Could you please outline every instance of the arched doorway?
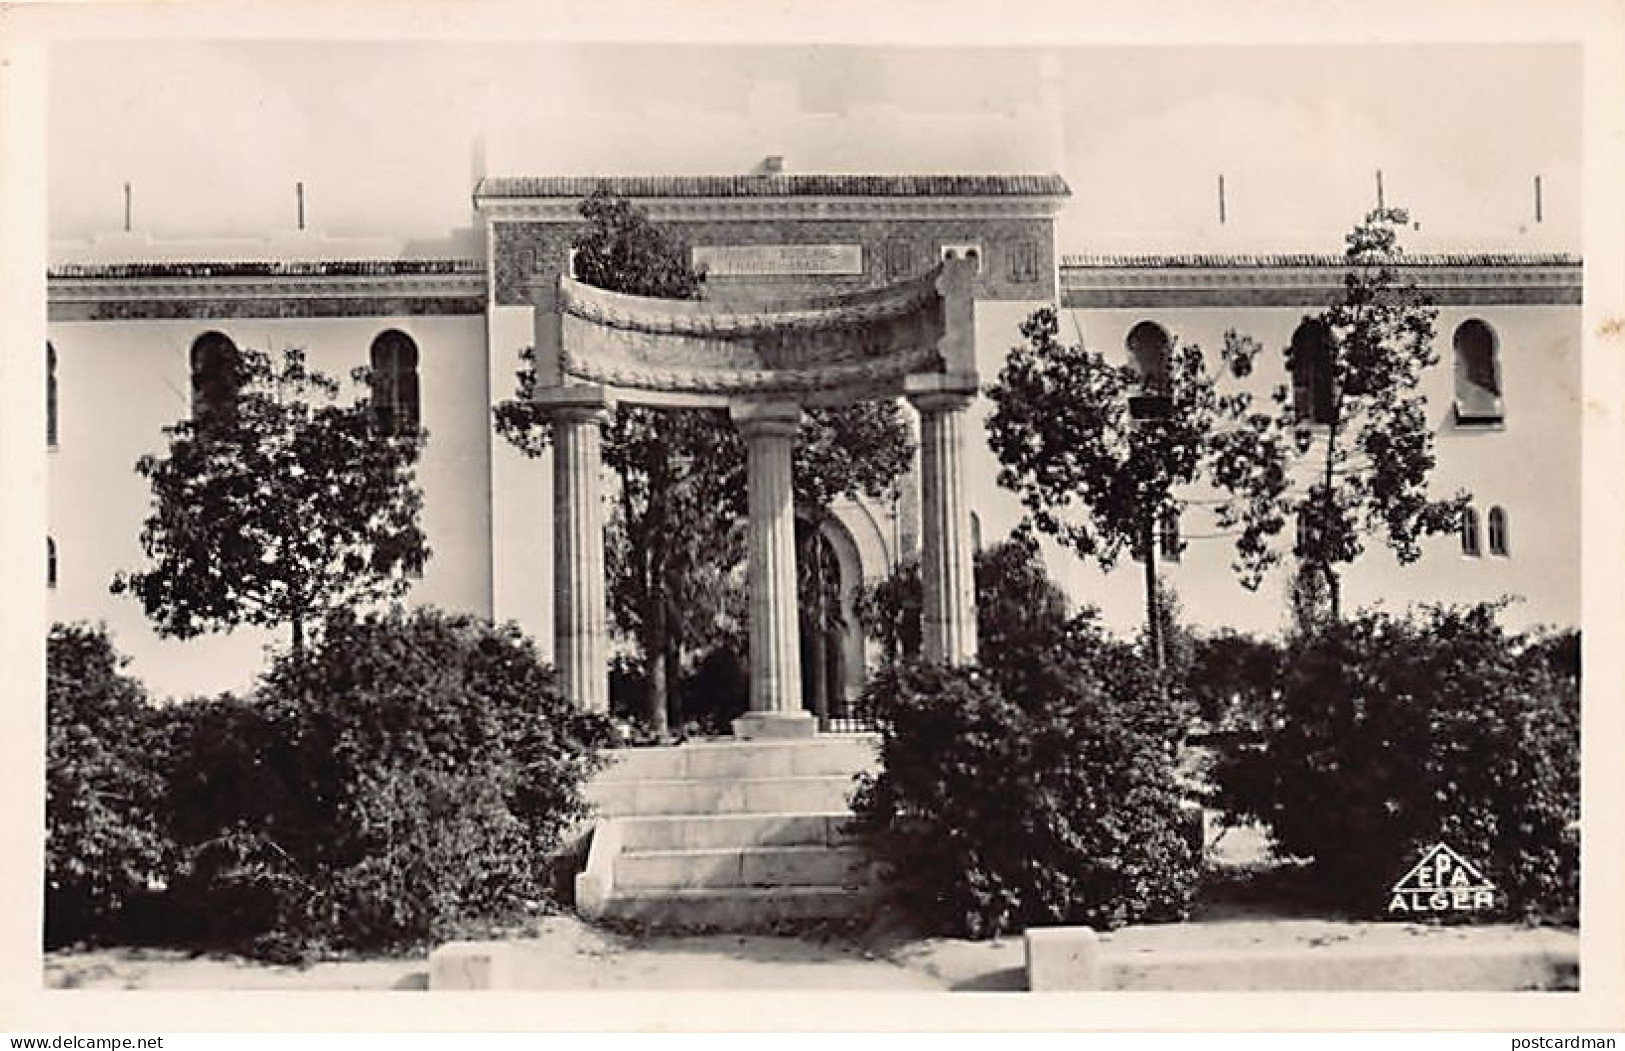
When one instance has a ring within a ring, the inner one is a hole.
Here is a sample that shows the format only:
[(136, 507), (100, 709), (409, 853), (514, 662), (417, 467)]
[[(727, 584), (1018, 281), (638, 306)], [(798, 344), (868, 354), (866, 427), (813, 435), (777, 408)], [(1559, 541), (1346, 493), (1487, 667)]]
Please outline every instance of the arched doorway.
[(858, 545), (846, 525), (834, 516), (820, 522), (814, 537), (811, 523), (798, 522), (799, 550), (807, 556), (799, 562), (799, 594), (803, 708), (817, 716), (820, 730), (849, 731), (865, 728), (856, 717), (856, 707), (865, 679), (865, 637), (857, 609), (864, 577)]

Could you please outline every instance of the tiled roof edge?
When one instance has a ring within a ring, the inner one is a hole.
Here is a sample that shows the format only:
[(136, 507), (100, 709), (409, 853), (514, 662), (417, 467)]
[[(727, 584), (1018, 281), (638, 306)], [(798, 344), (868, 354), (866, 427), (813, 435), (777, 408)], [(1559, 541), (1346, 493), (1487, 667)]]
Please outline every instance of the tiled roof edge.
[[(1234, 254), (1202, 253), (1198, 254), (1075, 254), (1062, 256), (1061, 269), (1137, 268), (1143, 269), (1172, 268), (1321, 267), (1341, 268), (1347, 265), (1347, 258), (1341, 254), (1321, 253), (1289, 254)], [(1400, 266), (1582, 266), (1582, 257), (1571, 253), (1555, 252), (1551, 253), (1434, 253), (1403, 256), (1394, 263)]]
[(1053, 174), (908, 175), (775, 174), (765, 175), (486, 177), (474, 191), (477, 199), (516, 199), (543, 197), (585, 197), (601, 188), (620, 196), (633, 198), (782, 197), (824, 196), (895, 197), (1010, 196), (1065, 196), (1071, 193), (1063, 177)]
[(131, 279), (154, 278), (306, 277), (434, 276), (477, 275), (484, 273), (484, 262), (473, 259), (421, 259), (417, 260), (300, 260), (150, 261), (107, 263), (66, 263), (50, 267), (47, 274), (52, 278)]

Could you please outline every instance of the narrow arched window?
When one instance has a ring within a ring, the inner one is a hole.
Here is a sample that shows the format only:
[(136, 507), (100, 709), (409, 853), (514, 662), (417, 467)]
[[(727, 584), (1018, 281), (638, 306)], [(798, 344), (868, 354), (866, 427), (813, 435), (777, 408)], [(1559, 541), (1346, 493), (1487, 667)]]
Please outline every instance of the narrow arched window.
[(1467, 425), (1500, 423), (1504, 415), (1498, 353), (1498, 339), (1493, 327), (1480, 319), (1469, 319), (1456, 328), (1453, 340), (1454, 355), (1455, 413), (1458, 424)]
[(1497, 505), (1489, 511), (1487, 524), (1490, 555), (1503, 556), (1509, 555), (1509, 541), (1507, 517), (1505, 510)]
[(397, 330), (388, 330), (374, 339), (370, 354), (371, 378), (371, 402), (375, 434), (389, 437), (409, 437), (417, 434), (420, 424), (418, 349), (412, 338)]
[(1289, 353), (1289, 362), (1292, 375), (1294, 412), (1298, 422), (1329, 426), (1333, 421), (1335, 407), (1330, 333), (1324, 323), (1314, 319), (1306, 319), (1294, 332)]
[(1169, 390), (1170, 359), (1172, 342), (1169, 333), (1158, 323), (1143, 320), (1131, 329), (1125, 342), (1131, 365), (1139, 376), (1142, 391), (1153, 394), (1167, 394)]
[(47, 587), (53, 589), (57, 587), (58, 577), (58, 558), (57, 547), (53, 537), (47, 536)]
[(192, 410), (194, 423), (200, 431), (218, 423), (228, 423), (235, 418), (238, 399), (245, 376), (241, 353), (233, 342), (221, 332), (208, 332), (194, 340), (190, 354)]
[(1480, 530), (1480, 522), (1478, 513), (1475, 508), (1468, 506), (1463, 511), (1460, 529), (1462, 554), (1469, 557), (1479, 557), (1481, 553)]
[(1161, 557), (1170, 562), (1180, 562), (1183, 548), (1180, 532), (1180, 517), (1177, 511), (1170, 510), (1162, 516), (1159, 531), (1159, 544)]
[(980, 516), (972, 510), (969, 514), (969, 525), (972, 550), (979, 553), (982, 549), (982, 530)]
[(49, 447), (56, 447), (58, 443), (58, 399), (57, 356), (53, 346), (48, 340), (46, 360), (46, 417), (47, 443)]

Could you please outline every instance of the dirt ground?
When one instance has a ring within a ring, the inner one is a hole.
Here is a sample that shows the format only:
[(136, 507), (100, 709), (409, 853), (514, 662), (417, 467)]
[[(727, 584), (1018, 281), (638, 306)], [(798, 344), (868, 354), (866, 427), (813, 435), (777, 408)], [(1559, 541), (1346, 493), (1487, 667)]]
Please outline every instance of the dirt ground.
[[(513, 941), (515, 984), (524, 989), (635, 991), (714, 989), (759, 989), (903, 991), (1012, 991), (1025, 989), (1024, 942), (1019, 936), (983, 942), (917, 937), (900, 925), (883, 922), (857, 935), (637, 935), (603, 931), (566, 915), (542, 919), (533, 935)], [(1407, 923), (1366, 923), (1261, 914), (1240, 906), (1210, 911), (1187, 923), (1131, 927), (1102, 936), (1102, 952), (1113, 957), (1172, 952), (1305, 949), (1321, 952), (1448, 944), (1494, 953), (1515, 947), (1554, 952), (1577, 944), (1578, 933), (1570, 929), (1535, 929), (1512, 925), (1437, 927)], [(169, 950), (109, 949), (47, 953), (43, 977), (47, 988), (113, 990), (425, 990), (428, 984), (427, 956), (319, 963), (306, 967), (269, 965), (236, 957), (204, 956)]]
[[(672, 990), (712, 988), (855, 989), (890, 991), (940, 990), (948, 987), (942, 979), (893, 961), (865, 947), (860, 940), (845, 937), (737, 935), (635, 935), (604, 931), (567, 915), (542, 919), (533, 935), (515, 941), (515, 982), (525, 988), (555, 990)], [(145, 990), (426, 990), (429, 964), (425, 956), (321, 963), (306, 967), (270, 965), (235, 957), (193, 955), (171, 950), (106, 949), (47, 953), (45, 960), (45, 986), (52, 989)]]

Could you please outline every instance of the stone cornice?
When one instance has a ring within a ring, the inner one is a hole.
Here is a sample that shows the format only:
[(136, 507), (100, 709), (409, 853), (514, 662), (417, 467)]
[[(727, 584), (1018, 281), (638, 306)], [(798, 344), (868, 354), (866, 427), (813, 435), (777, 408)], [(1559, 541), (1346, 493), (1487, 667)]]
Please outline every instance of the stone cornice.
[(368, 261), (224, 262), (172, 262), (121, 264), (73, 264), (51, 268), (48, 283), (48, 302), (53, 320), (76, 320), (207, 317), (363, 316), (388, 308), (415, 314), (467, 314), (483, 312), (485, 301), (485, 271), (481, 262), (470, 260)]
[[(1323, 306), (1341, 291), (1347, 264), (1341, 256), (1140, 256), (1066, 257), (1061, 268), (1061, 292), (1063, 305), (1077, 307)], [(1579, 257), (1557, 253), (1517, 255), (1472, 254), (1412, 256), (1394, 268), (1404, 277), (1414, 281), (1440, 305), (1569, 305), (1581, 303), (1583, 268)]]
[(729, 338), (827, 331), (905, 318), (936, 305), (939, 297), (937, 285), (942, 269), (940, 265), (920, 277), (892, 285), (834, 296), (823, 296), (777, 302), (770, 308), (742, 309), (726, 300), (668, 300), (626, 295), (600, 289), (567, 277), (559, 278), (559, 301), (566, 314), (607, 327), (654, 333)]
[(973, 326), (973, 261), (951, 258), (919, 278), (886, 287), (792, 301), (749, 312), (725, 301), (655, 299), (607, 292), (565, 277), (536, 286), (538, 386), (541, 390), (578, 380), (604, 385), (628, 400), (751, 397), (855, 396), (857, 391), (899, 390), (907, 376), (964, 366), (962, 346)]

